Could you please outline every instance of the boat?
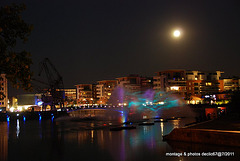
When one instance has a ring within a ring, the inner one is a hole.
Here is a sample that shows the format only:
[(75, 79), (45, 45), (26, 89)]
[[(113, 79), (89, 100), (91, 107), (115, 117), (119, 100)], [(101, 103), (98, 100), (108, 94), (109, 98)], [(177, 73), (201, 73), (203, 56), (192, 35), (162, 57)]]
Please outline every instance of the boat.
[(136, 126), (119, 126), (115, 127), (111, 127), (110, 130), (111, 131), (116, 131), (125, 130), (136, 129)]
[(155, 122), (169, 122), (167, 120), (159, 119), (155, 120), (153, 121)]
[(147, 126), (154, 125), (154, 123), (152, 122), (144, 122), (137, 124), (140, 126)]

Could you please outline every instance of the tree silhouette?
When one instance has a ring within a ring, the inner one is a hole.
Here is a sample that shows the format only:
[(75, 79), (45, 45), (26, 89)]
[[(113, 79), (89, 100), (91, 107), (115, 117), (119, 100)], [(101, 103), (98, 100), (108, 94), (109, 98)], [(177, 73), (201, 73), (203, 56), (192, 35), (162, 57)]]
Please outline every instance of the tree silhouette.
[(30, 70), (30, 66), (32, 62), (30, 53), (24, 50), (22, 51), (17, 51), (16, 46), (17, 44), (26, 42), (34, 26), (25, 23), (21, 16), (21, 14), (26, 8), (24, 4), (17, 5), (15, 4), (10, 5), (4, 6), (0, 8), (0, 74), (2, 73), (6, 74), (6, 77), (11, 84), (16, 88), (21, 88), (25, 90), (31, 90), (32, 88), (31, 83), (31, 79), (32, 73)]

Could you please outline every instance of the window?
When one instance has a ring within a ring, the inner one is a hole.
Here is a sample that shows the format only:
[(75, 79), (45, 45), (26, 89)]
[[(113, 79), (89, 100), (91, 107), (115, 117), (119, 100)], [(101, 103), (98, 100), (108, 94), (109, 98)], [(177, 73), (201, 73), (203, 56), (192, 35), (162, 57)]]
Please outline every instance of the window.
[(210, 82), (206, 82), (206, 86), (211, 86), (213, 84)]
[(199, 88), (198, 87), (194, 87), (194, 90), (199, 90)]

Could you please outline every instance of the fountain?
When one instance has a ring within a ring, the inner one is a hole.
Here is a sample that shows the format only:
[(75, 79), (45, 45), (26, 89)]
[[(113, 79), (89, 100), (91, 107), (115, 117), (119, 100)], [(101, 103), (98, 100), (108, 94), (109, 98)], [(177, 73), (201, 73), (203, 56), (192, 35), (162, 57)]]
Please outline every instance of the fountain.
[(113, 92), (108, 102), (108, 104), (114, 105), (117, 106), (117, 105), (122, 107), (123, 122), (138, 120), (153, 118), (165, 118), (172, 119), (182, 117), (193, 117), (196, 115), (191, 110), (185, 103), (185, 102), (182, 97), (176, 94), (167, 93), (162, 91), (154, 91), (153, 89), (149, 89), (143, 92), (130, 92), (125, 88), (118, 86), (117, 86)]

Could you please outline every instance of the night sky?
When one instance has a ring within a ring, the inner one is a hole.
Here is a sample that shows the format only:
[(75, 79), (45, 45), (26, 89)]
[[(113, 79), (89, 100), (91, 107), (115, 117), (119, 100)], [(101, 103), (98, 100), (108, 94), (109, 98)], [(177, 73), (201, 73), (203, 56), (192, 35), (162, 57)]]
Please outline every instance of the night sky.
[[(26, 45), (20, 47), (32, 53), (33, 64), (32, 69), (37, 75), (38, 71), (38, 63), (46, 57), (50, 59), (62, 76), (64, 81), (65, 87), (74, 87), (74, 85), (82, 83), (95, 83), (100, 80), (111, 79), (118, 77), (126, 76), (130, 74), (138, 74), (144, 76), (154, 76), (157, 71), (172, 69), (207, 70), (208, 71), (222, 70), (229, 76), (236, 75), (240, 75), (239, 67), (240, 51), (240, 5), (238, 1), (200, 0), (134, 0), (91, 0), (87, 1), (75, 0), (14, 0), (1, 0), (3, 4), (9, 4), (12, 2), (24, 2), (27, 8), (23, 15), (23, 19), (28, 23), (34, 25), (34, 29)], [(176, 28), (181, 29), (182, 35), (180, 39), (176, 39), (172, 38), (171, 33)]]

